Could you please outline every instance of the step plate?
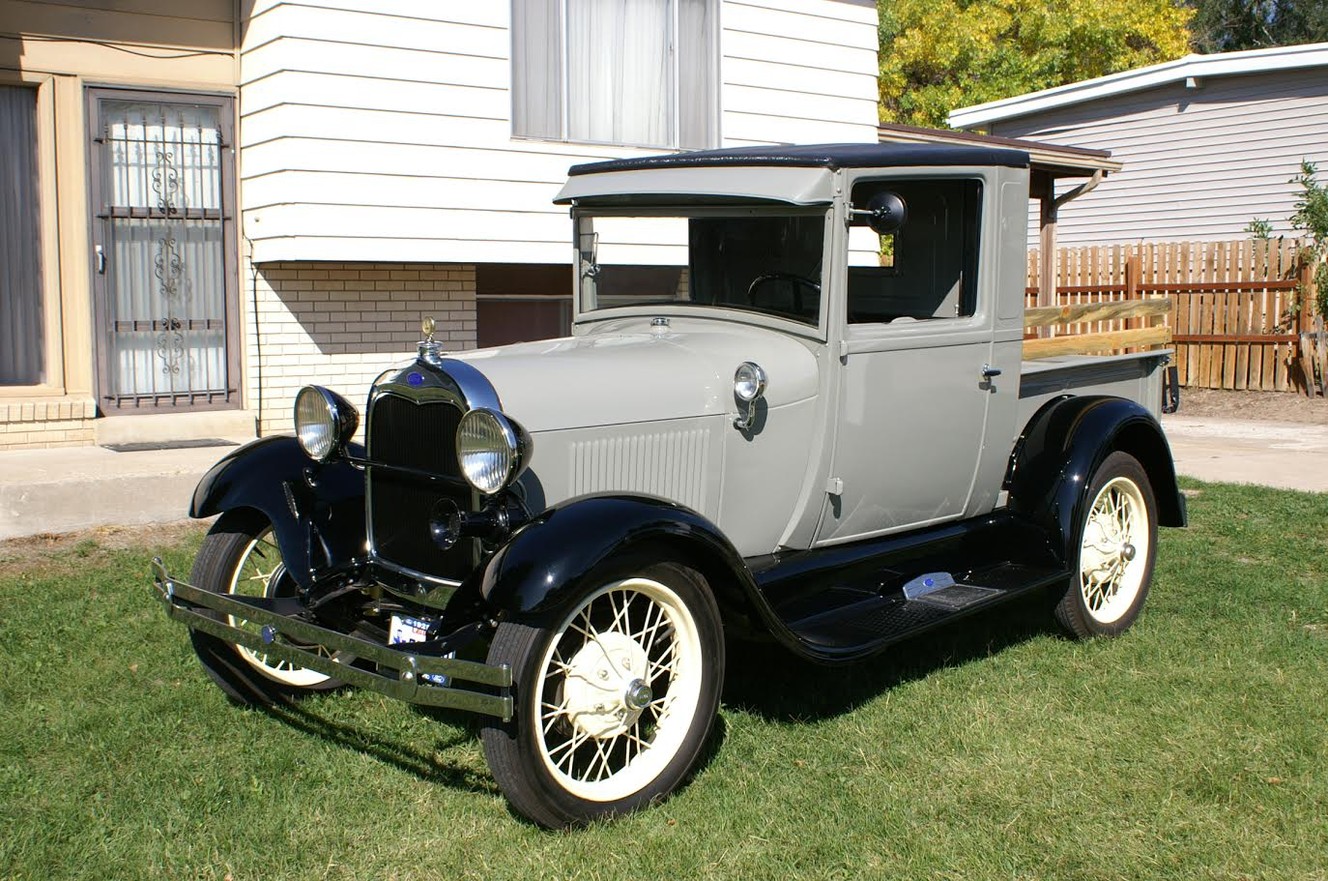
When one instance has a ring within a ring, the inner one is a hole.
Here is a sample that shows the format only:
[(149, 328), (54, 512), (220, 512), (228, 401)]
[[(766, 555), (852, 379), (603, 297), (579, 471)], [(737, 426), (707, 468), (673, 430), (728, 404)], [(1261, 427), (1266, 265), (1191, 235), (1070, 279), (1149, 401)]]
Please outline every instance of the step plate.
[(929, 593), (910, 601), (914, 603), (922, 603), (935, 606), (948, 611), (958, 611), (983, 601), (1003, 592), (1000, 589), (963, 584), (954, 584), (948, 587)]

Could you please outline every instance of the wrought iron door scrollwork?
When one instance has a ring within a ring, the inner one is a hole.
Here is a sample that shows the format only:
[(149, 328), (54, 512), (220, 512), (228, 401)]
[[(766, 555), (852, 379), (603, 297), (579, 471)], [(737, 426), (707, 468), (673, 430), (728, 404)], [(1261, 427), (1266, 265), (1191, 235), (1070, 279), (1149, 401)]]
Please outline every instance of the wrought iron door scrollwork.
[(157, 338), (156, 354), (163, 362), (162, 373), (179, 374), (185, 350), (183, 330), (184, 324), (175, 316), (180, 305), (184, 267), (174, 236), (169, 233), (158, 239), (154, 273), (159, 282), (159, 290), (168, 313), (161, 323), (163, 329)]

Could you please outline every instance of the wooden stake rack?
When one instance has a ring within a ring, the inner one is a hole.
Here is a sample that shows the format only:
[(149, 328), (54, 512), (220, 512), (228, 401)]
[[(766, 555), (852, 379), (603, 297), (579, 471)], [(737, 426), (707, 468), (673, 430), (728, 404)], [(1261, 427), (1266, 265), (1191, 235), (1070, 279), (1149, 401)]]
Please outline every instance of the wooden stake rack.
[(1056, 325), (1106, 321), (1129, 321), (1137, 326), (1105, 332), (1071, 334), (1024, 340), (1023, 355), (1025, 361), (1071, 354), (1084, 354), (1168, 345), (1172, 340), (1171, 329), (1163, 323), (1172, 310), (1172, 300), (1168, 297), (1029, 308), (1025, 310), (1025, 327), (1042, 328)]

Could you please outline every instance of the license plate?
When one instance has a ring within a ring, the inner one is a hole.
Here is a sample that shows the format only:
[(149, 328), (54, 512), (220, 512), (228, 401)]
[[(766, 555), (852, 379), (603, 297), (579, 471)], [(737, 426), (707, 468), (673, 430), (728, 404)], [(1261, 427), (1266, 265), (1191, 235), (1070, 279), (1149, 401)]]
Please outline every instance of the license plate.
[[(393, 615), (390, 622), (388, 645), (394, 645), (427, 641), (430, 623), (427, 621), (409, 616)], [(446, 686), (450, 684), (450, 677), (442, 674), (421, 674), (421, 679), (429, 684), (441, 686)], [(442, 656), (446, 658), (455, 658), (455, 651)]]

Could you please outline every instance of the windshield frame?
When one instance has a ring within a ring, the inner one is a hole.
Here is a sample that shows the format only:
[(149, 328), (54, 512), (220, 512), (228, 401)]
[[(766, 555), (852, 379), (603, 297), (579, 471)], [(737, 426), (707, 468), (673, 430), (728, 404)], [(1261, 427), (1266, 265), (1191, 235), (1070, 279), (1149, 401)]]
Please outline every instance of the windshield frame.
[[(832, 269), (837, 263), (833, 205), (819, 204), (804, 206), (780, 202), (776, 203), (706, 205), (702, 204), (679, 204), (640, 206), (576, 206), (572, 209), (573, 231), (573, 328), (612, 319), (632, 317), (698, 317), (758, 325), (826, 342), (830, 312)], [(584, 308), (582, 263), (580, 245), (583, 233), (591, 234), (594, 219), (601, 217), (675, 217), (688, 219), (703, 217), (771, 217), (776, 216), (822, 217), (824, 223), (820, 275), (820, 302), (816, 323), (812, 324), (771, 313), (724, 305), (678, 302), (602, 307), (591, 309)]]

